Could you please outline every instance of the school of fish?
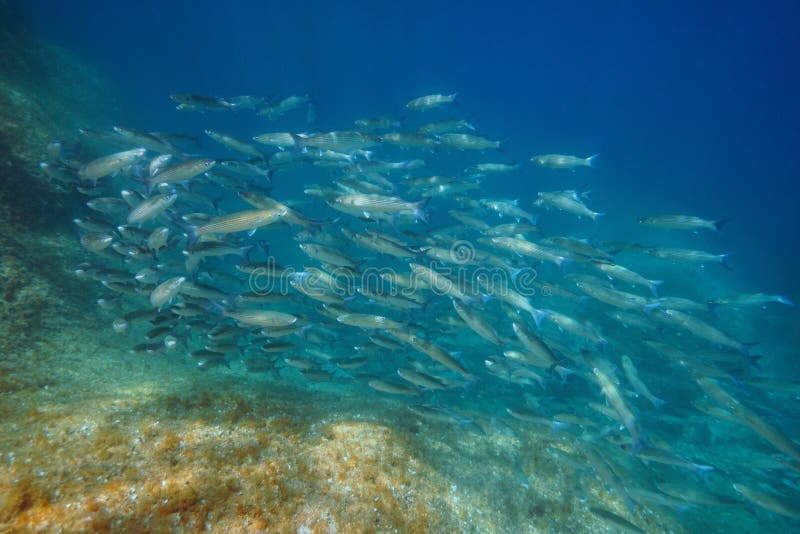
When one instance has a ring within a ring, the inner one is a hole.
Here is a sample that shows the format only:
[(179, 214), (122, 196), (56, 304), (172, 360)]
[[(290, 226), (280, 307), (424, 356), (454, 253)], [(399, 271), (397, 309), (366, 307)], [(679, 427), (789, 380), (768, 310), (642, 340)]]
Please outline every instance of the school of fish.
[[(252, 113), (264, 120), (264, 131), (231, 134), (206, 128), (203, 138), (114, 127), (112, 131), (81, 130), (86, 142), (81, 151), (52, 143), (40, 168), (47, 176), (87, 197), (85, 212), (74, 220), (89, 258), (75, 273), (108, 289), (97, 304), (118, 314), (110, 329), (130, 339), (132, 357), (172, 357), (200, 370), (238, 366), (297, 384), (327, 382), (368, 395), (385, 395), (420, 420), (480, 434), (538, 428), (553, 438), (546, 452), (574, 477), (575, 490), (593, 514), (624, 530), (640, 531), (633, 521), (600, 505), (582, 491), (586, 477), (595, 477), (631, 513), (637, 506), (678, 510), (738, 507), (748, 504), (794, 521), (800, 518), (800, 432), (787, 430), (771, 396), (797, 401), (800, 385), (761, 374), (754, 339), (744, 339), (714, 313), (723, 307), (767, 314), (770, 305), (794, 305), (786, 296), (754, 293), (700, 300), (673, 293), (668, 280), (676, 265), (728, 274), (728, 254), (692, 248), (694, 232), (719, 233), (727, 221), (682, 214), (645, 214), (630, 223), (648, 228), (655, 243), (664, 234), (685, 236), (686, 248), (647, 246), (627, 241), (599, 242), (558, 231), (554, 211), (581, 219), (589, 236), (605, 219), (586, 193), (568, 188), (538, 192), (535, 198), (508, 199), (489, 196), (492, 180), (536, 179), (537, 173), (554, 173), (569, 185), (579, 173), (590, 177), (599, 157), (532, 153), (529, 162), (507, 162), (500, 142), (478, 134), (476, 125), (459, 116), (458, 94), (430, 94), (408, 101), (402, 119), (389, 115), (361, 118), (332, 132), (315, 129), (316, 103), (308, 94), (273, 101), (247, 96), (225, 98), (175, 93), (177, 110)], [(275, 198), (272, 193), (282, 180), (298, 180), (311, 167), (329, 177), (319, 183), (303, 182), (304, 198)], [(284, 131), (274, 125), (306, 112), (308, 131)], [(464, 157), (474, 162), (466, 168), (454, 168)]]

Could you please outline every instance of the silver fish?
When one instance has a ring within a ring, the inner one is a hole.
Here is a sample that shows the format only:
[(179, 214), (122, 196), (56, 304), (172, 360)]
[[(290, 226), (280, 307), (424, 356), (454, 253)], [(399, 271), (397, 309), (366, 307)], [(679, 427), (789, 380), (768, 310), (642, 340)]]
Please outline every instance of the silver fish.
[(246, 142), (240, 140), (231, 135), (214, 130), (206, 129), (205, 132), (207, 136), (230, 149), (258, 158), (262, 158), (263, 154), (254, 146)]
[(423, 111), (433, 109), (442, 105), (455, 102), (458, 93), (448, 94), (450, 95), (436, 94), (426, 95), (414, 99), (408, 102), (405, 106), (408, 110)]
[(570, 155), (552, 154), (545, 154), (532, 157), (530, 161), (539, 166), (556, 169), (564, 169), (573, 170), (579, 167), (592, 167), (599, 154), (583, 158)]
[(136, 164), (145, 155), (146, 151), (143, 147), (116, 153), (96, 159), (83, 165), (78, 171), (78, 177), (82, 180), (88, 180), (96, 183), (99, 179), (122, 170)]
[(286, 209), (268, 209), (264, 210), (247, 210), (219, 216), (196, 228), (197, 235), (214, 234), (220, 234), (254, 230), (261, 227), (273, 224), (281, 220), (286, 214)]
[(177, 193), (168, 193), (154, 196), (141, 202), (140, 204), (131, 210), (127, 217), (128, 224), (139, 224), (151, 220), (158, 216), (174, 204), (178, 198)]
[(180, 276), (166, 280), (154, 288), (150, 295), (150, 303), (155, 308), (160, 308), (171, 301), (179, 294), (182, 284), (186, 281), (186, 277)]
[(171, 183), (189, 180), (212, 169), (217, 164), (214, 160), (203, 158), (197, 158), (184, 161), (163, 169), (147, 179), (147, 183), (152, 186), (163, 183)]
[(731, 219), (709, 220), (694, 216), (680, 215), (660, 215), (641, 217), (638, 220), (639, 224), (656, 228), (671, 229), (695, 231), (699, 229), (707, 229), (715, 231), (719, 231)]
[(623, 354), (622, 359), (623, 370), (628, 381), (637, 393), (648, 399), (654, 406), (657, 410), (667, 402), (657, 397), (651, 393), (649, 389), (639, 376), (638, 372), (629, 356)]

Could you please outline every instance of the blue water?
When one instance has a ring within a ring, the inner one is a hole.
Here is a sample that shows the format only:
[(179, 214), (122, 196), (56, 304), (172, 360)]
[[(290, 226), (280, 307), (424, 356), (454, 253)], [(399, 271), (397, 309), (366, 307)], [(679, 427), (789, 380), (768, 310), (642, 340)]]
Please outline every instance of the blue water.
[[(466, 9), (454, 3), (307, 2), (266, 4), (259, 2), (59, 2), (31, 0), (22, 4), (37, 31), (89, 59), (117, 84), (132, 127), (197, 130), (207, 126), (206, 117), (171, 113), (172, 104), (164, 95), (182, 91), (224, 96), (236, 94), (281, 95), (311, 91), (319, 103), (320, 128), (344, 124), (359, 116), (397, 111), (413, 96), (437, 91), (461, 93), (463, 108), (489, 137), (507, 139), (509, 159), (523, 161), (540, 152), (600, 153), (599, 170), (585, 180), (603, 210), (622, 217), (663, 209), (717, 218), (735, 216), (725, 248), (734, 254), (733, 264), (759, 280), (759, 290), (798, 293), (800, 259), (791, 245), (799, 240), (800, 218), (796, 211), (800, 106), (797, 99), (800, 41), (796, 28), (800, 8), (793, 2), (672, 2), (656, 4), (630, 1), (533, 3), (504, 1)], [(560, 179), (528, 168), (524, 180), (497, 184), (497, 193), (525, 197), (542, 186), (559, 185)], [(215, 116), (214, 123), (224, 131), (228, 121), (244, 133), (257, 128), (258, 120)]]

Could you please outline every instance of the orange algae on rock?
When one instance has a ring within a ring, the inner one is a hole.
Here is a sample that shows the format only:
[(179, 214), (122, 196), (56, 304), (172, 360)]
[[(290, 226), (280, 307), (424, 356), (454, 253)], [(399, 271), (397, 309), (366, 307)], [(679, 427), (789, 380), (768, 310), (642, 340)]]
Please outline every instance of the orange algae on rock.
[[(19, 530), (194, 532), (200, 530), (247, 532), (408, 532), (507, 531), (521, 524), (526, 532), (579, 528), (597, 520), (577, 507), (560, 468), (554, 468), (540, 451), (549, 437), (521, 431), (517, 437), (471, 433), (457, 427), (430, 424), (412, 419), (396, 403), (373, 398), (367, 411), (362, 398), (335, 396), (315, 392), (312, 400), (290, 387), (270, 383), (268, 396), (258, 391), (265, 386), (261, 376), (231, 376), (224, 374), (174, 373), (177, 363), (167, 360), (131, 360), (127, 351), (101, 350), (81, 337), (64, 332), (54, 343), (65, 353), (80, 353), (86, 364), (99, 369), (81, 376), (82, 387), (56, 381), (46, 390), (21, 390), (12, 401), (0, 397), (0, 410), (10, 416), (0, 420), (0, 432), (5, 438), (0, 475), (0, 524)], [(536, 472), (527, 491), (514, 482), (511, 455), (518, 450), (529, 451), (522, 457), (526, 472)], [(52, 360), (47, 370), (26, 367), (26, 373), (68, 373), (69, 361)], [(591, 482), (587, 489), (616, 511), (618, 503), (597, 483)], [(35, 382), (38, 376), (20, 377)], [(245, 389), (242, 380), (252, 380)]]

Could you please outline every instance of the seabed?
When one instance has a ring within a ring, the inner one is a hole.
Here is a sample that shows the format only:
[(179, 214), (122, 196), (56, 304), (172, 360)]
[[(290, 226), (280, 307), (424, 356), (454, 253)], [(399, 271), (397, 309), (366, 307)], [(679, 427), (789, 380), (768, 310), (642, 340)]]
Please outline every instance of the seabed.
[[(480, 433), (444, 423), (420, 422), (399, 403), (387, 401), (365, 389), (363, 395), (301, 390), (246, 371), (243, 366), (198, 372), (185, 354), (134, 356), (110, 335), (98, 335), (102, 330), (71, 329), (49, 335), (46, 340), (6, 356), (0, 366), (0, 527), (5, 531), (120, 531), (313, 532), (518, 532), (615, 531), (590, 514), (572, 491), (570, 467), (559, 465), (545, 453), (547, 444), (570, 447), (550, 433), (515, 428), (518, 438), (504, 433)], [(682, 532), (675, 520), (639, 509), (632, 519), (648, 532)], [(626, 517), (625, 507), (598, 482), (587, 477), (583, 481), (592, 500)], [(522, 469), (529, 476), (521, 482), (514, 460), (519, 449)]]

